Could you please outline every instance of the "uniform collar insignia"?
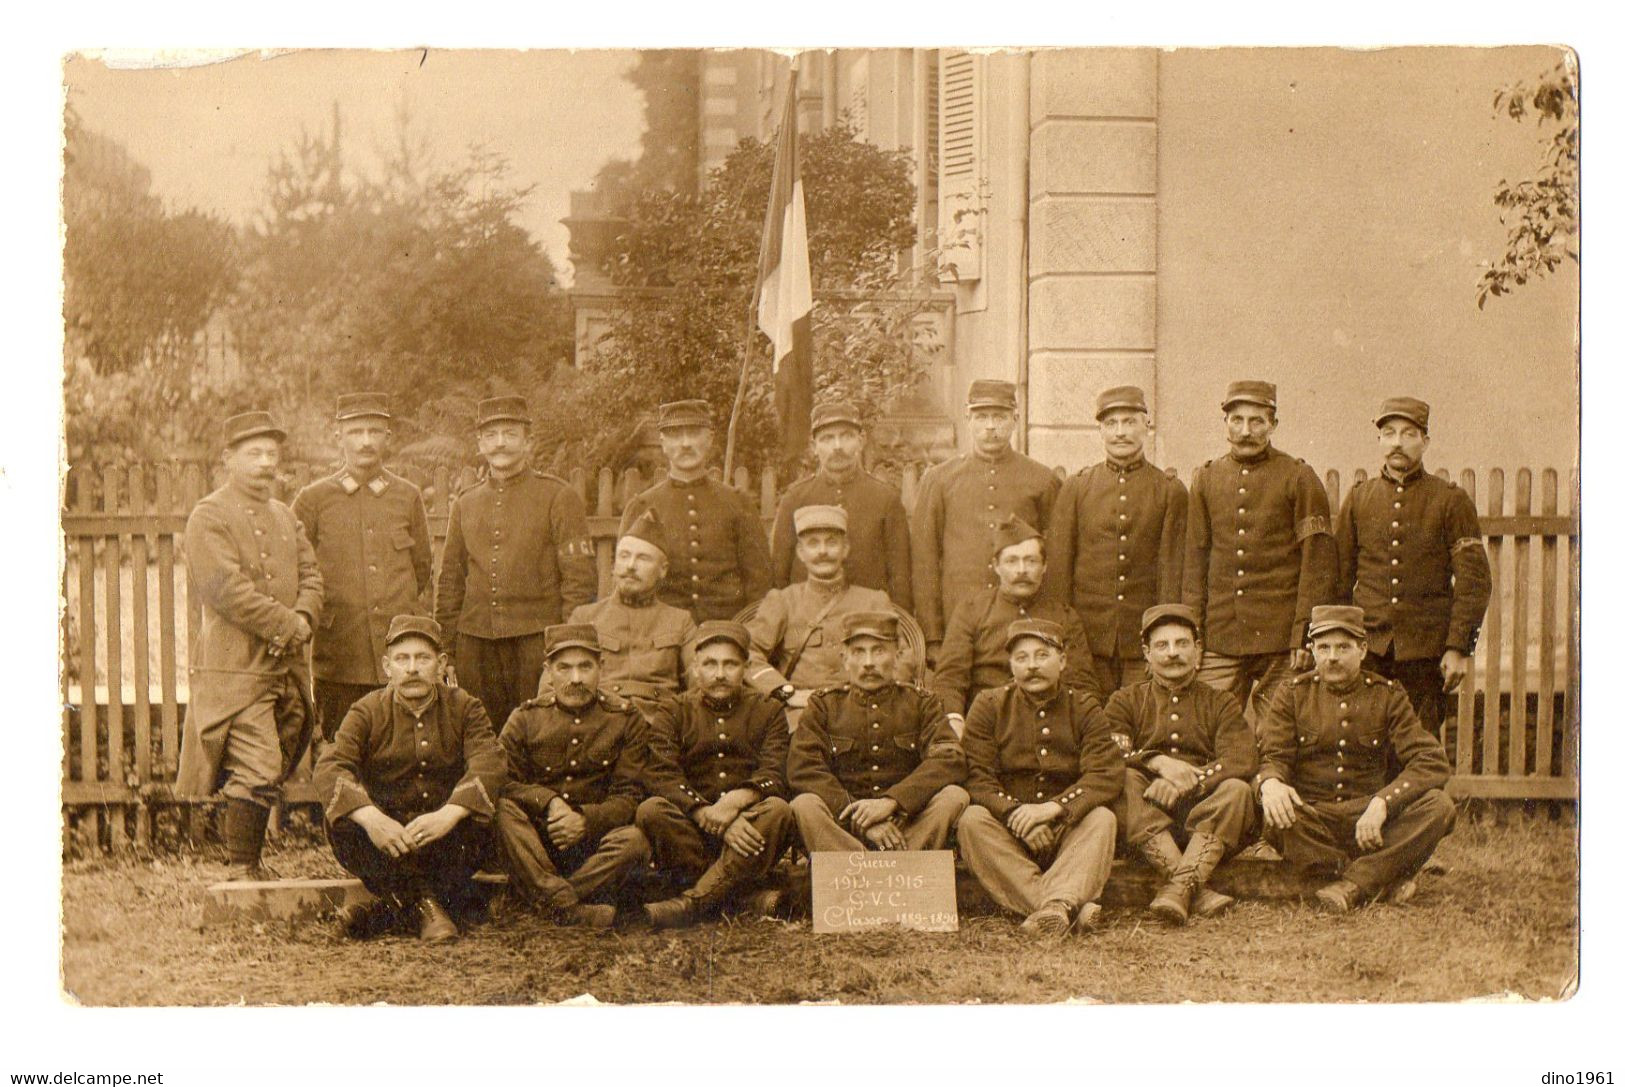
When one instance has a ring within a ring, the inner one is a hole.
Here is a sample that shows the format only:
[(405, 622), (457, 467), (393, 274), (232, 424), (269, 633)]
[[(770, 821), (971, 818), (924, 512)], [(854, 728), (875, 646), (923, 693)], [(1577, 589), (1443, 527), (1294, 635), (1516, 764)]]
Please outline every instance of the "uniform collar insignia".
[(1401, 484), (1408, 483), (1423, 474), (1425, 470), (1422, 463), (1418, 462), (1416, 466), (1402, 476), (1395, 476), (1386, 464), (1381, 469), (1381, 476), (1391, 482)]
[(1123, 473), (1133, 472), (1145, 466), (1146, 462), (1144, 456), (1142, 455), (1130, 462), (1120, 463), (1108, 457), (1105, 463), (1111, 470)]
[[(351, 472), (345, 471), (340, 477), (338, 482), (347, 494), (353, 495), (360, 489), (361, 485)], [(372, 478), (365, 486), (375, 495), (381, 495), (389, 486), (389, 480), (381, 473)]]

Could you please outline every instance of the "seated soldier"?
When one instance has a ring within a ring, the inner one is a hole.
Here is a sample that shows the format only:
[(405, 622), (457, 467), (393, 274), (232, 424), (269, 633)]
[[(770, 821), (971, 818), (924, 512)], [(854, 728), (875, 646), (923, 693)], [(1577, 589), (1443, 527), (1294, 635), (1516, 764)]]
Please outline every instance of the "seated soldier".
[(571, 624), (590, 623), (597, 629), (601, 653), (601, 687), (631, 701), (647, 716), (657, 699), (673, 697), (681, 690), (683, 671), (682, 648), (694, 631), (694, 624), (689, 612), (658, 600), (657, 590), (667, 572), (670, 544), (657, 515), (651, 508), (635, 520), (617, 542), (613, 570), (614, 589), (608, 598), (574, 608), (568, 619)]
[(532, 904), (549, 909), (555, 922), (607, 929), (615, 919), (615, 905), (593, 899), (612, 898), (635, 868), (649, 859), (649, 843), (632, 824), (640, 793), (645, 734), (643, 718), (630, 702), (600, 687), (600, 653), (597, 633), (591, 624), (561, 624), (545, 628), (546, 677), (541, 694), (517, 707), (498, 737), (508, 759), (509, 779), (498, 806), (497, 827), (516, 893)]
[(967, 787), (972, 802), (957, 822), (957, 840), (965, 864), (999, 905), (1023, 916), (1022, 930), (1046, 937), (1094, 928), (1100, 908), (1096, 901), (1110, 875), (1117, 825), (1110, 807), (1123, 789), (1123, 756), (1095, 695), (1062, 683), (1067, 668), (1065, 631), (1059, 624), (1039, 618), (1011, 622), (1006, 639), (1013, 682), (981, 692), (971, 707), (962, 740), (968, 765)]
[(506, 776), (505, 759), (481, 702), (464, 690), (443, 683), (445, 662), (439, 624), (423, 616), (395, 616), (387, 633), (383, 663), (388, 685), (353, 702), (331, 742), (322, 752), (315, 773), (316, 794), (323, 799), (327, 835), (336, 859), (377, 897), (376, 903), (346, 910), (340, 920), (348, 936), (368, 935), (389, 922), (415, 913), (423, 940), (443, 940), (457, 936), (458, 927), (446, 909), (464, 909), (473, 899), (472, 877), (490, 845), (489, 828)]
[(1149, 907), (1156, 917), (1171, 924), (1185, 924), (1193, 907), (1200, 917), (1214, 914), (1234, 903), (1232, 898), (1207, 888), (1207, 880), (1224, 856), (1234, 851), (1257, 824), (1249, 780), (1256, 766), (1254, 737), (1233, 696), (1196, 681), (1202, 645), (1193, 611), (1183, 605), (1167, 604), (1146, 609), (1141, 620), (1141, 643), (1150, 678), (1117, 690), (1106, 703), (1106, 714), (1113, 733), (1128, 751), (1124, 789), (1114, 809), (1127, 845), (1138, 850), (1166, 882)]
[(788, 730), (781, 702), (744, 688), (743, 675), (751, 637), (741, 623), (713, 619), (699, 625), (691, 645), (693, 686), (674, 700), (657, 705), (649, 720), (648, 749), (644, 780), (647, 797), (636, 811), (636, 825), (650, 841), (656, 862), (668, 877), (687, 887), (682, 894), (644, 906), (650, 923), (659, 928), (687, 926), (756, 888), (793, 839), (793, 819), (784, 798)]
[(1316, 670), (1293, 678), (1279, 689), (1258, 732), (1260, 764), (1256, 782), (1267, 837), (1289, 863), (1335, 871), (1339, 878), (1317, 891), (1317, 901), (1328, 910), (1341, 913), (1381, 896), (1398, 905), (1415, 893), (1414, 877), (1455, 824), (1455, 806), (1443, 790), (1450, 774), (1449, 760), (1439, 741), (1425, 730), (1400, 684), (1360, 668), (1367, 650), (1363, 609), (1351, 606), (1314, 607), (1308, 629)]
[(747, 624), (753, 644), (746, 679), (753, 689), (778, 698), (788, 706), (792, 730), (813, 689), (840, 683), (844, 678), (840, 634), (844, 617), (854, 613), (891, 611), (891, 604), (885, 591), (848, 584), (845, 566), (849, 548), (846, 511), (836, 506), (811, 505), (795, 510), (796, 554), (807, 571), (807, 578), (784, 588), (769, 590)]
[(1046, 572), (1045, 541), (1036, 529), (1012, 515), (998, 525), (991, 565), (997, 577), (997, 586), (978, 588), (960, 600), (949, 618), (930, 687), (939, 695), (957, 731), (964, 729), (964, 713), (980, 691), (1005, 685), (1009, 680), (1009, 660), (1004, 638), (1011, 621), (1038, 617), (1058, 623), (1064, 631), (1067, 669), (1062, 681), (1099, 699), (1098, 680), (1092, 668), (1093, 658), (1080, 617), (1068, 603), (1039, 596)]
[(847, 682), (813, 692), (791, 744), (788, 765), (791, 808), (808, 852), (944, 848), (954, 823), (969, 801), (961, 784), (965, 776), (964, 753), (937, 697), (920, 687), (896, 683), (897, 618), (889, 611), (848, 613), (843, 619), (843, 663)]

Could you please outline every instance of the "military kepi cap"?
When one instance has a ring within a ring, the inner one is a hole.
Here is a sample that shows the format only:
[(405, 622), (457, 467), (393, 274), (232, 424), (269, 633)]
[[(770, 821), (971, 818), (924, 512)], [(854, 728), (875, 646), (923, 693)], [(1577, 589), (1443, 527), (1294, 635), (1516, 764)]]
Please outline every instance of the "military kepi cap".
[(232, 416), (224, 424), (224, 444), (228, 448), (251, 438), (263, 436), (272, 436), (280, 442), (286, 440), (286, 431), (275, 423), (270, 413), (263, 411), (252, 411)]
[(971, 383), (967, 396), (967, 408), (996, 407), (1014, 411), (1016, 405), (1016, 390), (1013, 383), (1000, 380), (976, 380)]
[(692, 646), (697, 651), (713, 641), (722, 640), (727, 641), (739, 648), (742, 654), (749, 656), (751, 643), (749, 630), (741, 623), (730, 620), (708, 620), (697, 627), (691, 639)]
[(478, 405), (476, 427), (483, 427), (489, 424), (499, 422), (518, 422), (528, 425), (532, 422), (526, 399), (520, 396), (500, 396), (481, 400)]
[(336, 420), (341, 421), (362, 417), (381, 417), (387, 419), (392, 418), (387, 394), (372, 392), (341, 395), (337, 399)]
[(662, 430), (681, 427), (696, 426), (713, 427), (709, 403), (702, 399), (689, 399), (663, 403), (658, 410), (658, 428)]
[(601, 654), (601, 646), (596, 628), (591, 623), (565, 623), (549, 625), (544, 630), (544, 657), (549, 658), (566, 649), (573, 648), (583, 648), (595, 654)]
[(665, 555), (670, 555), (670, 550), (666, 533), (656, 511), (651, 507), (643, 512), (623, 534), (622, 538), (631, 537), (641, 540), (657, 548)]
[(859, 637), (872, 637), (882, 640), (896, 642), (898, 638), (898, 619), (894, 612), (855, 612), (849, 613), (842, 618), (842, 642), (849, 642)]
[(994, 553), (995, 558), (1007, 548), (1034, 538), (1041, 538), (1042, 534), (1035, 528), (1014, 514), (1007, 514), (995, 528), (994, 539)]
[(1145, 394), (1141, 388), (1131, 385), (1124, 385), (1107, 389), (1100, 393), (1097, 399), (1097, 408), (1096, 417), (1097, 421), (1113, 410), (1127, 409), (1149, 414), (1149, 408)]
[(847, 424), (862, 429), (861, 417), (855, 405), (848, 400), (835, 400), (822, 403), (813, 408), (810, 419), (810, 433), (815, 433), (823, 427), (834, 424)]
[(846, 511), (840, 507), (829, 505), (807, 505), (795, 510), (793, 516), (794, 526), (796, 534), (820, 529), (838, 531), (844, 533), (848, 531), (848, 519)]
[(1243, 380), (1230, 383), (1221, 406), (1226, 411), (1235, 403), (1251, 403), (1274, 410), (1277, 406), (1277, 389), (1273, 383), (1253, 380)]
[(1415, 424), (1425, 433), (1428, 429), (1430, 409), (1428, 404), (1418, 399), (1409, 397), (1392, 397), (1383, 401), (1374, 422), (1380, 428), (1385, 420), (1394, 417), (1403, 418)]
[(442, 648), (442, 629), (440, 624), (431, 617), (409, 614), (403, 614), (392, 617), (385, 641), (386, 647), (405, 637), (414, 636), (425, 638), (438, 649)]
[(1064, 630), (1060, 624), (1051, 620), (1028, 618), (1013, 621), (1008, 625), (1003, 647), (1008, 651), (1021, 638), (1037, 638), (1057, 648), (1065, 650), (1065, 641)]
[(1360, 639), (1364, 639), (1366, 635), (1364, 609), (1358, 606), (1338, 605), (1323, 605), (1312, 608), (1308, 631), (1309, 638), (1335, 630), (1343, 630)]
[(1181, 604), (1160, 604), (1147, 609), (1141, 615), (1140, 632), (1142, 640), (1156, 627), (1169, 622), (1181, 623), (1189, 628), (1195, 636), (1200, 637), (1200, 626), (1193, 610), (1188, 606)]

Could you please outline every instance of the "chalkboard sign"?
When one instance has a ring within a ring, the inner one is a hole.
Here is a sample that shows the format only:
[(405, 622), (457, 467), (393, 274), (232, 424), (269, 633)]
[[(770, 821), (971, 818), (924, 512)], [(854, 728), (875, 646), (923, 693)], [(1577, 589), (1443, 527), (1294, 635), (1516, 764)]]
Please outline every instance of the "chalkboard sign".
[(958, 931), (954, 854), (950, 850), (911, 851), (815, 852), (811, 856), (813, 930), (817, 933), (860, 931), (891, 926), (927, 931)]

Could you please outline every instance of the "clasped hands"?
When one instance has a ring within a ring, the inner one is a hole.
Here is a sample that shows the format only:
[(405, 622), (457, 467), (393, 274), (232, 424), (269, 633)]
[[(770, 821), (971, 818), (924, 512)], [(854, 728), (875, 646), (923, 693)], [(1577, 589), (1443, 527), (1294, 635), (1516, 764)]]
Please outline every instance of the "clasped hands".
[(393, 858), (399, 858), (433, 843), (446, 835), (469, 814), (469, 808), (449, 803), (440, 808), (418, 816), (404, 825), (375, 806), (369, 805), (351, 813), (350, 818), (363, 828), (376, 848)]

